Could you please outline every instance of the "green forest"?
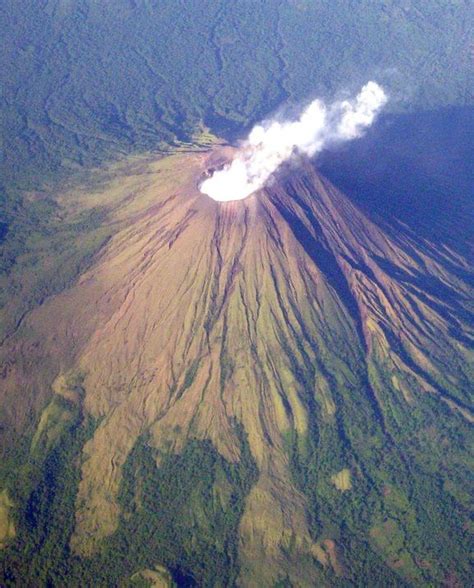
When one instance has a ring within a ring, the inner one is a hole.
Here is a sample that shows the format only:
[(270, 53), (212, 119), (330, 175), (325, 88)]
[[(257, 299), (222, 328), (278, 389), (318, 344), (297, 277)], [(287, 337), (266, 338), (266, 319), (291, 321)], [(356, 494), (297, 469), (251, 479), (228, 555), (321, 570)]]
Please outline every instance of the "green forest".
[(4, 43), (0, 58), (0, 125), (3, 155), (0, 162), (2, 182), (36, 186), (51, 177), (133, 152), (156, 151), (179, 140), (190, 138), (200, 124), (207, 124), (215, 133), (229, 137), (241, 135), (251, 124), (283, 105), (299, 104), (318, 96), (327, 98), (353, 91), (372, 78), (385, 86), (390, 94), (390, 110), (399, 111), (464, 105), (469, 102), (470, 35), (473, 17), (468, 2), (453, 0), (358, 0), (237, 0), (119, 0), (111, 2), (56, 0), (35, 3), (28, 0), (5, 0), (0, 7), (0, 27)]
[[(12, 491), (20, 508), (16, 513), (17, 539), (0, 552), (0, 576), (4, 586), (142, 586), (138, 571), (164, 564), (179, 586), (234, 586), (239, 572), (237, 530), (246, 497), (258, 474), (243, 433), (239, 432), (243, 456), (237, 465), (223, 459), (209, 442), (190, 440), (179, 455), (154, 451), (145, 434), (128, 457), (120, 490), (121, 518), (118, 530), (89, 558), (75, 555), (68, 544), (74, 529), (74, 508), (79, 480), (82, 448), (97, 426), (77, 405), (55, 398), (58, 412), (69, 415), (65, 425), (56, 430), (49, 443), (45, 433), (37, 439), (25, 439), (22, 447), (8, 455), (0, 471), (0, 484)], [(434, 401), (409, 412), (394, 400), (388, 412), (394, 416), (383, 424), (363, 400), (368, 391), (357, 386), (342, 388), (335, 399), (341, 410), (336, 427), (319, 422), (315, 412), (308, 439), (288, 438), (288, 452), (295, 481), (307, 498), (313, 537), (335, 537), (343, 548), (342, 560), (350, 571), (345, 578), (325, 577), (330, 586), (360, 586), (361, 578), (371, 586), (441, 585), (441, 579), (452, 572), (462, 587), (469, 584), (469, 487), (472, 468), (468, 432), (462, 418), (455, 419)], [(327, 473), (348, 465), (355, 474), (351, 492), (341, 492), (328, 482)], [(400, 573), (386, 565), (386, 559), (399, 562)], [(367, 528), (372, 527), (372, 541), (368, 542)], [(279, 586), (291, 586), (282, 576)]]

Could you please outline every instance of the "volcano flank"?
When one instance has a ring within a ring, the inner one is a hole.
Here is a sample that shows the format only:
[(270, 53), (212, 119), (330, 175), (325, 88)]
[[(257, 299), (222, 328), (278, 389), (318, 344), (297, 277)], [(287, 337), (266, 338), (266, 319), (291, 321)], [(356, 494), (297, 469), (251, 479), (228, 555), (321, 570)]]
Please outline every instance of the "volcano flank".
[[(71, 508), (61, 540), (81, 579), (85, 569), (94, 570), (95, 581), (109, 561), (127, 560), (116, 566), (117, 582), (164, 565), (176, 582), (208, 586), (219, 576), (223, 585), (261, 586), (284, 585), (307, 586), (366, 581), (366, 585), (400, 585), (444, 582), (455, 574), (459, 581), (470, 576), (462, 537), (467, 531), (468, 448), (459, 440), (474, 419), (468, 404), (472, 378), (472, 320), (467, 261), (445, 246), (418, 238), (405, 227), (371, 220), (305, 160), (299, 168), (282, 170), (272, 184), (239, 202), (217, 202), (198, 192), (203, 176), (233, 155), (229, 147), (208, 152), (180, 153), (155, 161), (140, 161), (93, 192), (85, 190), (58, 199), (66, 214), (76, 215), (101, 203), (109, 237), (74, 283), (32, 310), (1, 346), (4, 430), (29, 439), (29, 451), (45, 460), (73, 430), (75, 443), (63, 464), (75, 472), (52, 493)], [(31, 506), (17, 512), (18, 533), (30, 513)], [(35, 516), (55, 516), (56, 508), (39, 506)], [(34, 430), (27, 425), (34, 414)]]

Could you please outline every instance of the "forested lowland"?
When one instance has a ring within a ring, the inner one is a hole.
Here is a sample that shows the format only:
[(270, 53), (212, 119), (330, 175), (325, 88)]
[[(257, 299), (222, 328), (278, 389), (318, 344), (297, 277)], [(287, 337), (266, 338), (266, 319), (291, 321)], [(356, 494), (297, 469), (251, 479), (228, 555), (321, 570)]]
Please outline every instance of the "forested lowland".
[(353, 90), (373, 77), (386, 86), (393, 111), (467, 104), (471, 98), (470, 87), (472, 13), (469, 2), (444, 0), (318, 1), (308, 0), (119, 0), (112, 2), (54, 0), (33, 3), (29, 0), (5, 0), (0, 7), (1, 52), (0, 57), (0, 124), (2, 143), (1, 177), (34, 184), (44, 181), (45, 176), (133, 152), (157, 151), (179, 140), (188, 139), (203, 122), (219, 134), (237, 134), (281, 105), (299, 104), (316, 96), (329, 97)]

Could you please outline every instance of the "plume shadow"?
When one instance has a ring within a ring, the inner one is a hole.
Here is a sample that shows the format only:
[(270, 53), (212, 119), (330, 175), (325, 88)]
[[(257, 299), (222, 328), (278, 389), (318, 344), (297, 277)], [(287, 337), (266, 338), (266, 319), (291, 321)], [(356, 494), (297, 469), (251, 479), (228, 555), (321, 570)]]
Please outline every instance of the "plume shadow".
[(322, 153), (318, 161), (318, 168), (327, 178), (377, 223), (402, 225), (413, 235), (438, 243), (443, 243), (465, 256), (472, 254), (474, 227), (473, 184), (474, 156), (473, 107), (462, 107), (402, 115), (384, 115), (361, 139)]

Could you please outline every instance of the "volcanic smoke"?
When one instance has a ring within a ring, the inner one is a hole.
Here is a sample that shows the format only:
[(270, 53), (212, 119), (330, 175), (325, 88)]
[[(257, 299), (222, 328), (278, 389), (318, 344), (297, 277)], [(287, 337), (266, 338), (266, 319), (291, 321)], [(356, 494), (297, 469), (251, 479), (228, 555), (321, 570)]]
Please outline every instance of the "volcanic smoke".
[(310, 103), (297, 120), (280, 121), (276, 120), (265, 121), (254, 127), (231, 163), (216, 172), (202, 183), (200, 187), (201, 192), (218, 201), (230, 201), (244, 199), (263, 187), (269, 180), (280, 165), (294, 156), (301, 155), (312, 157), (321, 151), (325, 146), (357, 138), (373, 123), (378, 113), (388, 100), (382, 87), (373, 81), (369, 81), (354, 99), (335, 102), (329, 105), (318, 99)]

